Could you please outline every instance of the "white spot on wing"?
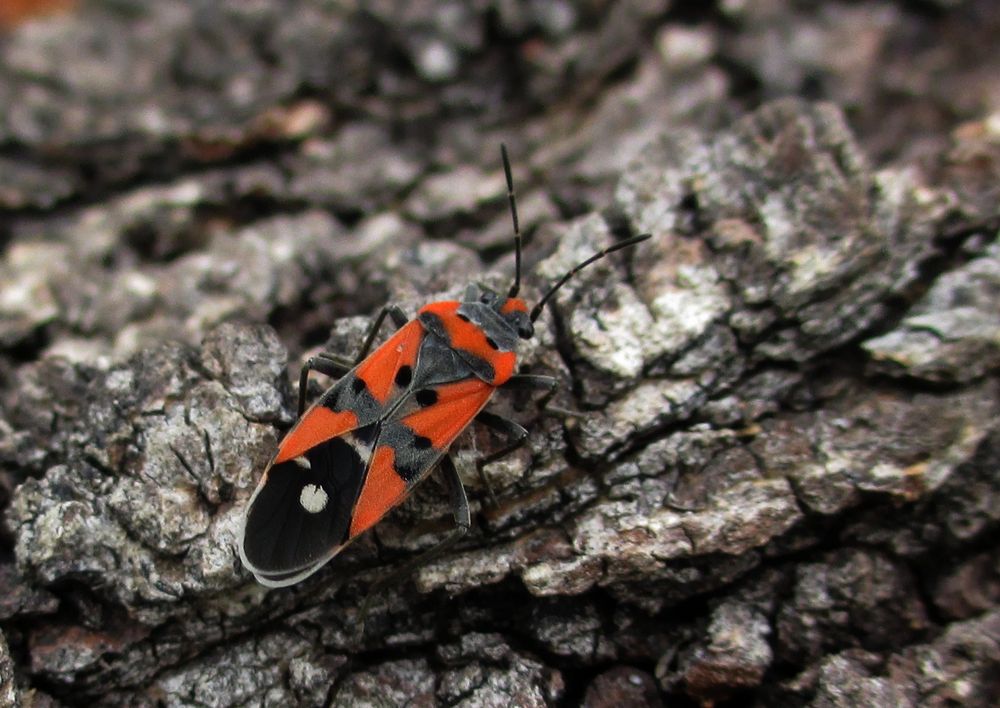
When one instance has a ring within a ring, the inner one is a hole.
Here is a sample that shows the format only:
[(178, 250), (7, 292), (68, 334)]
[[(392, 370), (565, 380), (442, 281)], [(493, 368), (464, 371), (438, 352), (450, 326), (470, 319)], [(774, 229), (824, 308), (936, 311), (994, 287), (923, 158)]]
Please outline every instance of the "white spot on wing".
[(293, 460), (297, 465), (303, 468), (307, 469), (311, 469), (311, 464), (307, 458), (303, 455), (295, 458)]
[(307, 484), (303, 488), (300, 494), (299, 502), (303, 509), (309, 513), (315, 514), (323, 510), (327, 504), (328, 500), (328, 494), (320, 486), (312, 484)]

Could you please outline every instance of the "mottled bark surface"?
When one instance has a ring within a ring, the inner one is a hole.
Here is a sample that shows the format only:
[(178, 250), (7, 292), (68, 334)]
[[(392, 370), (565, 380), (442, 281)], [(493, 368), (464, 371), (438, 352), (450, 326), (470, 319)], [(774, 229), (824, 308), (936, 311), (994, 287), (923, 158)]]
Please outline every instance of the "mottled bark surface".
[[(416, 705), (511, 706), (808, 705), (991, 706), (1000, 702), (1000, 23), (994, 0), (683, 2), (420, 2), (85, 0), (9, 6), (0, 29), (0, 705)], [(511, 232), (498, 150), (509, 144), (520, 199), (529, 298), (576, 261), (623, 236), (648, 231), (653, 239), (589, 269), (561, 292), (523, 352), (522, 370), (557, 376), (559, 416), (540, 415), (528, 395), (499, 395), (495, 407), (531, 429), (530, 446), (486, 469), (501, 503), (491, 508), (473, 463), (501, 441), (474, 429), (455, 448), (474, 508), (473, 530), (456, 548), (376, 598), (362, 638), (357, 613), (370, 585), (450, 530), (447, 489), (434, 476), (382, 524), (315, 576), (293, 589), (265, 590), (242, 569), (234, 547), (243, 507), (294, 412), (294, 377), (302, 360), (319, 349), (352, 353), (371, 313), (388, 300), (410, 311), (476, 281), (502, 287), (513, 273)]]

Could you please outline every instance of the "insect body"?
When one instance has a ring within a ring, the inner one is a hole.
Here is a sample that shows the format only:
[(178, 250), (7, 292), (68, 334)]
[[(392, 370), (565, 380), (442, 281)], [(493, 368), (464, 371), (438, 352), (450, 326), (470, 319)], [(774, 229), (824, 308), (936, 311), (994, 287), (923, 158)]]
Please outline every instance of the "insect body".
[[(271, 586), (288, 586), (310, 575), (407, 497), (411, 490), (439, 463), (451, 489), (456, 525), (455, 533), (430, 552), (435, 553), (462, 535), (471, 525), (465, 491), (446, 450), (474, 419), (510, 437), (510, 444), (481, 463), (491, 461), (523, 444), (529, 434), (522, 426), (482, 410), (498, 388), (554, 388), (554, 378), (516, 373), (518, 340), (533, 337), (535, 322), (549, 298), (575, 273), (606, 254), (649, 238), (649, 234), (625, 240), (592, 256), (562, 277), (531, 310), (519, 297), (521, 250), (515, 199), (506, 148), (502, 152), (515, 235), (515, 281), (506, 296), (470, 285), (461, 301), (442, 301), (425, 305), (410, 322), (398, 307), (386, 307), (376, 319), (354, 365), (329, 354), (312, 358), (303, 368), (299, 388), (299, 420), (284, 439), (247, 506), (240, 545), (241, 560), (261, 583)], [(304, 398), (310, 370), (342, 377), (306, 411)], [(381, 324), (388, 314), (399, 329), (391, 338), (366, 357)]]

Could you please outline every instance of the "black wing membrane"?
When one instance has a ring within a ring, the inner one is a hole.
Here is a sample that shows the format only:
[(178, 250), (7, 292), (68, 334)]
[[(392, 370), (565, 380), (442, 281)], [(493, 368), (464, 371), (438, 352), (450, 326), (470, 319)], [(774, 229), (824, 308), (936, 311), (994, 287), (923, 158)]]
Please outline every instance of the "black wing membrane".
[(372, 439), (374, 424), (346, 436), (333, 438), (311, 448), (298, 458), (273, 465), (267, 472), (266, 483), (260, 485), (248, 507), (240, 552), (244, 563), (262, 584), (276, 587), (294, 584), (317, 570), (338, 551), (347, 539), (354, 507), (364, 479), (368, 459), (361, 456), (349, 438)]

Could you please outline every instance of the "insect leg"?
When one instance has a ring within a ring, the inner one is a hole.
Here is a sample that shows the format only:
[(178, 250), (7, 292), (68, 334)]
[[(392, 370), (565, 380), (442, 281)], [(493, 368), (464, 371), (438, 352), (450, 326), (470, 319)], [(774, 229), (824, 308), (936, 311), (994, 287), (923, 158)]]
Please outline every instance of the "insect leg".
[(391, 304), (383, 307), (373, 321), (367, 333), (363, 344), (359, 352), (356, 357), (354, 364), (360, 363), (369, 353), (379, 330), (387, 315), (391, 318), (397, 330), (408, 322), (408, 318), (405, 313), (398, 305)]
[(328, 353), (321, 353), (309, 359), (304, 365), (300, 374), (298, 413), (300, 418), (305, 410), (305, 400), (309, 372), (314, 370), (334, 378), (341, 377), (362, 361), (369, 353), (379, 329), (387, 316), (391, 318), (397, 329), (407, 323), (408, 318), (398, 305), (385, 305), (374, 319), (367, 332), (361, 349), (353, 361), (337, 355)]
[(386, 305), (380, 311), (370, 326), (360, 351), (353, 361), (337, 355), (328, 353), (321, 353), (307, 360), (300, 372), (299, 389), (298, 414), (300, 418), (305, 410), (308, 376), (311, 371), (316, 371), (335, 378), (341, 377), (364, 359), (369, 352), (379, 329), (387, 316), (391, 318), (397, 329), (403, 326), (409, 320), (398, 305)]
[(563, 418), (580, 418), (586, 416), (583, 412), (565, 409), (549, 405), (552, 398), (558, 386), (558, 380), (553, 377), (542, 375), (518, 374), (513, 376), (506, 382), (499, 387), (503, 389), (520, 390), (544, 390), (545, 394), (536, 403), (539, 414)]
[(558, 380), (554, 377), (544, 375), (522, 374), (515, 374), (500, 387), (504, 389), (525, 390), (543, 390), (550, 393), (554, 391), (558, 385)]
[(479, 476), (490, 497), (491, 503), (495, 506), (499, 505), (494, 491), (484, 471), (485, 466), (507, 455), (523, 446), (527, 440), (529, 435), (527, 430), (515, 422), (492, 413), (485, 411), (481, 411), (476, 415), (475, 420), (508, 437), (509, 441), (508, 445), (493, 453), (477, 461), (476, 465)]
[(308, 359), (304, 364), (301, 370), (299, 379), (298, 416), (301, 417), (305, 410), (306, 404), (306, 396), (308, 388), (308, 379), (310, 371), (316, 371), (334, 378), (339, 378), (348, 372), (353, 366), (350, 361), (336, 355), (325, 353), (321, 353)]
[(548, 407), (559, 385), (559, 380), (552, 376), (544, 376), (540, 374), (515, 374), (499, 387), (505, 389), (535, 391), (545, 391), (545, 395), (538, 399), (535, 404), (542, 416), (555, 411), (558, 416), (562, 412)]
[(375, 583), (369, 590), (359, 613), (360, 635), (363, 639), (365, 621), (372, 599), (389, 586), (412, 574), (414, 570), (439, 556), (467, 533), (471, 526), (471, 515), (466, 492), (450, 455), (446, 454), (441, 459), (439, 466), (449, 487), (454, 518), (456, 526), (450, 534), (428, 550), (409, 560)]

